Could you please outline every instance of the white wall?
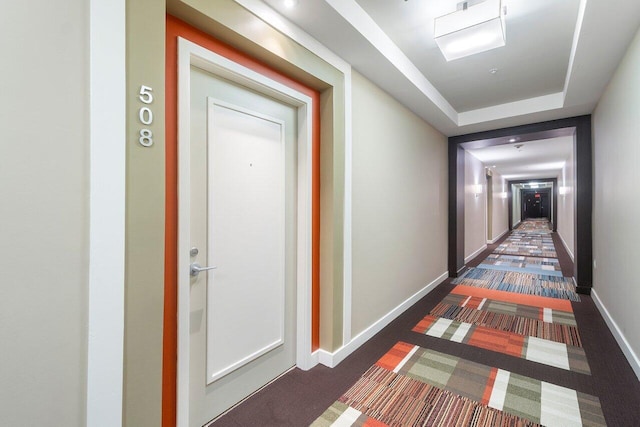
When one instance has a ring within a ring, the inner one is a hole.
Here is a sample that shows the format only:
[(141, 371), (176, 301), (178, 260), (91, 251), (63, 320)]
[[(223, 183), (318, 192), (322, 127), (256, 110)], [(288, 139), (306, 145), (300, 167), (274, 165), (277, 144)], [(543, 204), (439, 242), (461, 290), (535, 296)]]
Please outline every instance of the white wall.
[(574, 205), (575, 183), (574, 160), (573, 150), (566, 162), (558, 179), (559, 193), (561, 188), (565, 195), (559, 194), (557, 204), (557, 232), (564, 244), (572, 260), (574, 259), (575, 248), (574, 237)]
[(640, 353), (640, 311), (637, 306), (640, 301), (640, 287), (638, 283), (638, 248), (640, 200), (635, 194), (640, 177), (638, 162), (640, 158), (640, 145), (638, 138), (640, 131), (640, 32), (636, 36), (613, 78), (599, 102), (593, 116), (594, 164), (594, 200), (593, 239), (594, 261), (598, 265), (594, 270), (594, 286), (595, 296), (609, 315), (608, 320), (627, 355), (636, 369), (636, 373), (640, 378), (640, 368), (637, 357)]
[(446, 271), (447, 223), (447, 139), (360, 74), (353, 74), (353, 240), (352, 335), (360, 333)]
[(493, 242), (499, 238), (508, 231), (508, 208), (509, 210), (507, 195), (508, 185), (503, 176), (496, 172), (493, 172), (492, 180), (493, 188), (493, 194), (492, 201), (493, 205), (492, 214), (492, 231), (490, 239)]
[[(465, 248), (464, 253), (466, 262), (481, 251), (486, 247), (486, 181), (484, 165), (481, 161), (468, 152), (465, 152), (465, 240)], [(477, 198), (474, 188), (477, 185), (482, 185), (482, 193)]]
[(88, 245), (88, 166), (89, 162), (88, 125), (88, 2), (79, 0), (57, 2), (35, 0), (27, 2), (16, 2), (2, 9), (0, 20), (3, 35), (0, 46), (4, 59), (0, 74), (0, 236), (0, 424), (6, 426), (48, 425), (63, 426), (84, 426), (87, 351)]
[(521, 210), (520, 208), (521, 204), (521, 200), (520, 189), (514, 185), (512, 185), (512, 206), (510, 207), (512, 210), (512, 226), (515, 227), (521, 220)]

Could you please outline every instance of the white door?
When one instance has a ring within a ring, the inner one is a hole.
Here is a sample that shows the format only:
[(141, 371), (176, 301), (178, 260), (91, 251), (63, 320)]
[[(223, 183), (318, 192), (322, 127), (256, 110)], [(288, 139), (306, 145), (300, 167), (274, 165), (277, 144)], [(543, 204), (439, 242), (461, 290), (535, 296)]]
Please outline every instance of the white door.
[(296, 132), (297, 108), (191, 66), (190, 188), (190, 261), (196, 268), (216, 268), (193, 273), (190, 280), (189, 422), (190, 426), (202, 426), (295, 365), (296, 359), (296, 161), (297, 157)]

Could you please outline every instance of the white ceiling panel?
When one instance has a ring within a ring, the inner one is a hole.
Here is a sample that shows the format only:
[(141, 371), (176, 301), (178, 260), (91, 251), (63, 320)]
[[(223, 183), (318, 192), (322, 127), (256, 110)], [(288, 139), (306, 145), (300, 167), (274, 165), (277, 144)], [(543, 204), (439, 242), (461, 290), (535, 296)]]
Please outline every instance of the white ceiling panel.
[[(419, 0), (398, 1), (394, 0), (357, 0), (359, 5), (370, 15), (431, 82), (436, 86), (458, 112), (462, 112), (563, 91), (579, 8), (579, 0), (506, 0), (502, 3), (507, 6), (506, 25), (507, 46), (447, 63), (433, 40), (433, 22), (436, 17), (456, 10), (456, 0), (429, 1)], [(494, 75), (489, 70), (497, 70)]]
[(478, 149), (470, 149), (466, 151), (483, 162), (485, 166), (494, 170), (508, 180), (515, 180), (535, 178), (557, 178), (573, 150), (573, 136), (566, 137), (552, 138), (543, 140), (513, 143)]

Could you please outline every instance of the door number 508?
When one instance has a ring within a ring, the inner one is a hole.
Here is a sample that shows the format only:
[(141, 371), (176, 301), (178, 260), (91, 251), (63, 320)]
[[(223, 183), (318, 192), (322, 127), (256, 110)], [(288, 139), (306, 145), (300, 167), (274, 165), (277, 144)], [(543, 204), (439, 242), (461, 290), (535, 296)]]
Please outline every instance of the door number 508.
[[(149, 106), (141, 106), (138, 112), (139, 121), (144, 125), (148, 126), (153, 123), (153, 112)], [(149, 147), (153, 145), (153, 132), (148, 128), (142, 128), (139, 132), (139, 143), (145, 147)], [(143, 104), (150, 105), (153, 101), (152, 88), (144, 85), (141, 85), (138, 98)]]

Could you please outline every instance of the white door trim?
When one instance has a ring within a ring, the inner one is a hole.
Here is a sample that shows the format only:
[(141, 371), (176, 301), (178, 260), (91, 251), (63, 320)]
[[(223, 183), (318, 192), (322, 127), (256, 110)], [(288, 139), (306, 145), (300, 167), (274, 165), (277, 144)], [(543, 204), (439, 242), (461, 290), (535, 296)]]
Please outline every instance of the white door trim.
[(90, 427), (106, 426), (122, 426), (123, 386), (124, 307), (125, 294), (124, 279), (125, 231), (126, 127), (126, 45), (125, 41), (126, 9), (125, 0), (91, 0), (89, 4), (89, 46), (90, 52), (89, 67), (90, 71), (89, 92), (90, 183), (89, 198), (89, 273), (86, 425)]
[(302, 369), (310, 369), (315, 363), (311, 350), (311, 276), (312, 222), (312, 98), (278, 82), (189, 41), (179, 37), (178, 44), (178, 256), (178, 314), (177, 389), (177, 426), (188, 427), (189, 419), (189, 254), (190, 182), (189, 172), (190, 168), (190, 69), (192, 65), (282, 101), (298, 109), (297, 214), (297, 306), (296, 310), (297, 330), (296, 365)]

